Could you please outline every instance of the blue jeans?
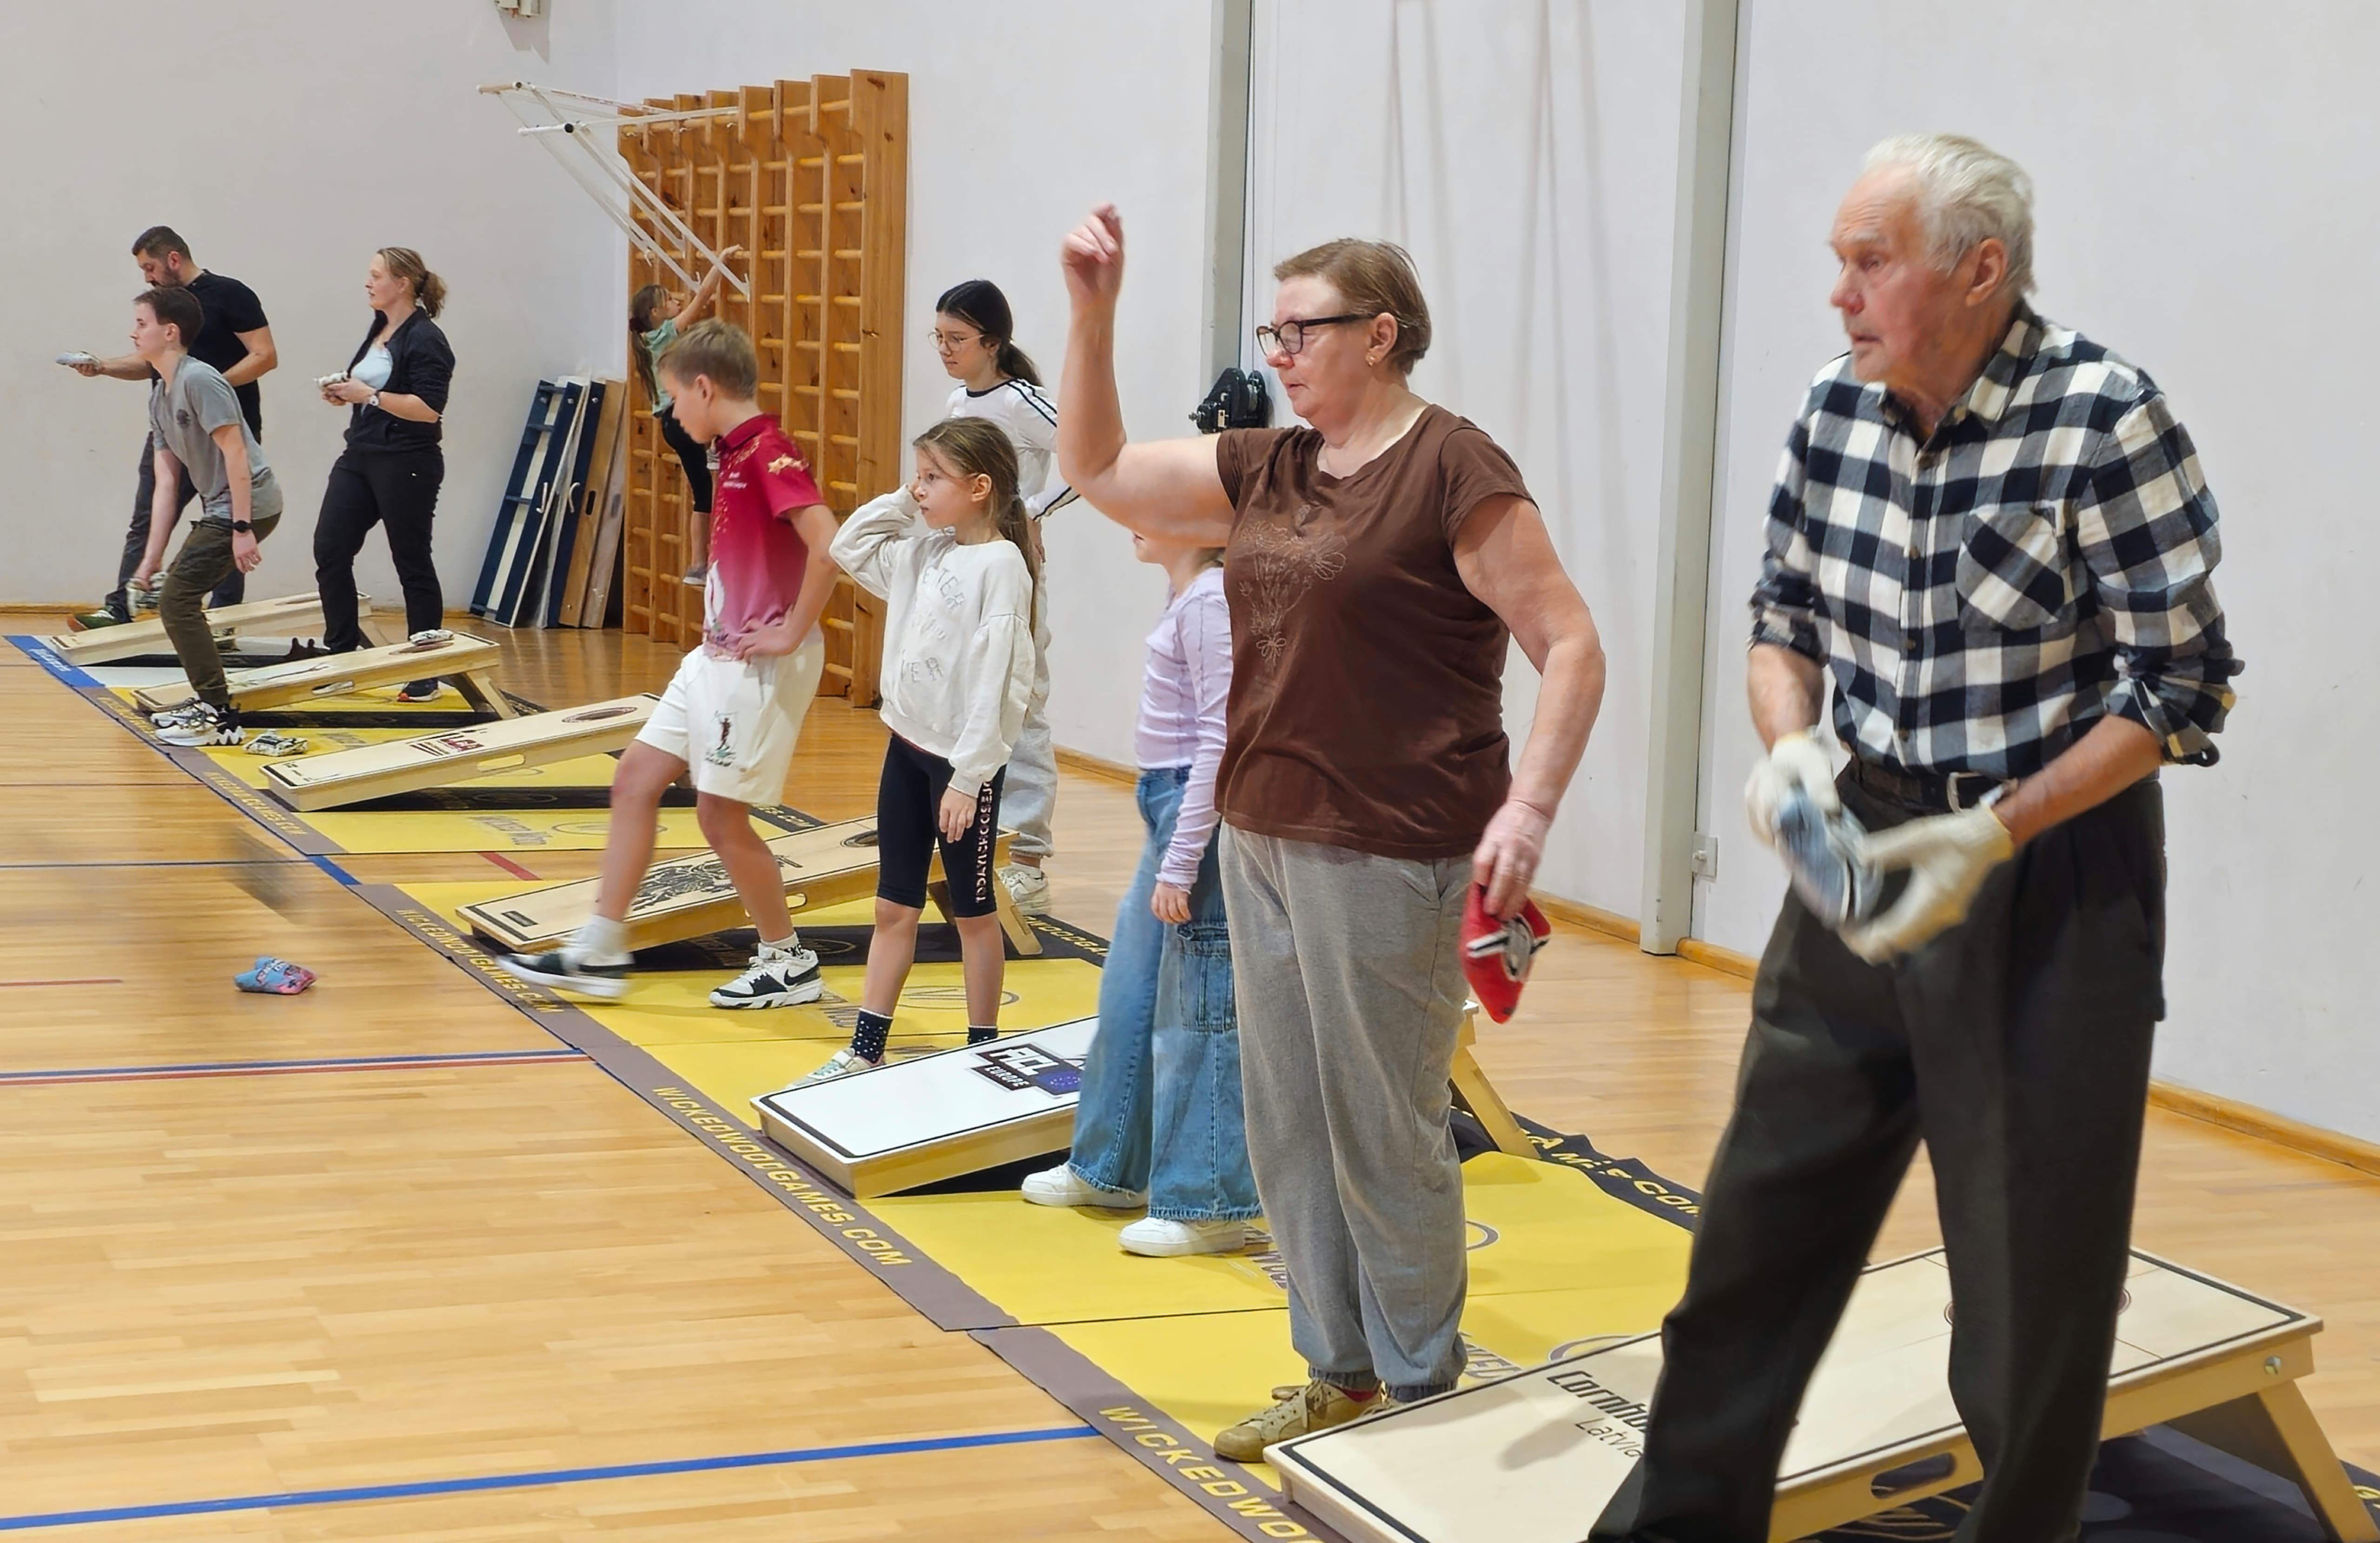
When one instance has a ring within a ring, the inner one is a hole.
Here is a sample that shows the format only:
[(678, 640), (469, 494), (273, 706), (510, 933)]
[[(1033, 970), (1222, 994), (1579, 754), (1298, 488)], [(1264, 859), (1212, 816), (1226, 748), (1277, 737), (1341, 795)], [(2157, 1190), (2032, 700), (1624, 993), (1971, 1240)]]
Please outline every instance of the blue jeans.
[(1122, 902), (1100, 984), (1099, 1029), (1084, 1069), (1069, 1166), (1082, 1178), (1103, 1188), (1148, 1191), (1150, 1217), (1182, 1221), (1237, 1220), (1260, 1211), (1246, 1149), (1232, 963), (1215, 844), (1209, 841), (1191, 892), (1191, 921), (1174, 926), (1159, 921), (1148, 907), (1188, 777), (1187, 767), (1143, 771), (1136, 798), (1148, 834), (1141, 862)]

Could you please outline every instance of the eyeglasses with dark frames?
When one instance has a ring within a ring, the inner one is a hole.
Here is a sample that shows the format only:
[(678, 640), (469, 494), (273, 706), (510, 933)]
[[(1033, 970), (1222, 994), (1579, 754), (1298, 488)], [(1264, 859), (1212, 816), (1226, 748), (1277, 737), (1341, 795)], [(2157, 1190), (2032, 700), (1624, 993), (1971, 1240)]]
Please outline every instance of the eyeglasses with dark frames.
[(1302, 351), (1307, 329), (1351, 322), (1366, 322), (1372, 319), (1371, 313), (1342, 313), (1333, 316), (1288, 320), (1276, 326), (1269, 324), (1256, 327), (1254, 336), (1260, 351), (1268, 356), (1276, 352), (1293, 358)]

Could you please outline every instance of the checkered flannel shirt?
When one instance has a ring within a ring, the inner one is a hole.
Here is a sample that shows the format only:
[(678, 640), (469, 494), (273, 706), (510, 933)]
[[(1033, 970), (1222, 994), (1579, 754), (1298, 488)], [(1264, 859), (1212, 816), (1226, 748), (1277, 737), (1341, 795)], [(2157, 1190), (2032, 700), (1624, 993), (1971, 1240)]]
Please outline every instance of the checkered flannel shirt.
[(2021, 307), (2001, 346), (1973, 384), (1922, 442), (1916, 419), (1880, 385), (1859, 383), (1846, 356), (1818, 375), (1790, 436), (1767, 517), (1768, 550), (1753, 600), (1753, 643), (1782, 646), (1832, 671), (1837, 733), (1864, 758), (1905, 770), (2019, 778), (2037, 772), (2109, 712), (2153, 732), (2169, 760), (2211, 765), (2238, 670), (2209, 576), (2219, 559), (2216, 504), (2202, 480), (2192, 441), (2147, 375), (2097, 345)]

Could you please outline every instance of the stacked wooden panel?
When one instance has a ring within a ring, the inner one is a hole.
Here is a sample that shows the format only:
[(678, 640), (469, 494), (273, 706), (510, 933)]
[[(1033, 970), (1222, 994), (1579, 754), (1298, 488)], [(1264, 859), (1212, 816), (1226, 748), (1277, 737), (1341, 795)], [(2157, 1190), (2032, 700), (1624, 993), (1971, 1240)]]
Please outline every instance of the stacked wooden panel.
[[(898, 484), (904, 474), (901, 387), (906, 196), (906, 76), (862, 71), (650, 102), (661, 110), (710, 109), (698, 120), (622, 128), (622, 152), (631, 169), (714, 250), (739, 244), (747, 252), (735, 265), (750, 294), (722, 285), (716, 312), (753, 335), (759, 358), (759, 400), (807, 455), (828, 502), (841, 516)], [(651, 417), (648, 402), (631, 416), (623, 547), (625, 627), (685, 646), (699, 636), (701, 592), (680, 580), (696, 550), (686, 482)], [(829, 607), (826, 690), (872, 704), (880, 653), (881, 607), (844, 579)], [(650, 260), (631, 256), (628, 286), (674, 281)], [(640, 211), (636, 217), (666, 248), (672, 236)], [(699, 277), (698, 253), (680, 258)]]

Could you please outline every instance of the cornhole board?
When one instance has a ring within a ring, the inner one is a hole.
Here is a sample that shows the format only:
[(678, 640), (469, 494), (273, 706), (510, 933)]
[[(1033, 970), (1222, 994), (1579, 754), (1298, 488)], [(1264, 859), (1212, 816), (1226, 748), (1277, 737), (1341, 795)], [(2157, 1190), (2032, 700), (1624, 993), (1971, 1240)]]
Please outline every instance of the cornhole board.
[[(503, 719), (516, 716), (491, 676), (502, 655), (497, 644), (471, 634), (455, 634), (442, 641), (421, 644), (405, 642), (340, 654), (327, 654), (229, 674), (226, 683), (236, 707), (244, 712), (348, 695), (369, 688), (432, 676), (449, 677), (475, 707)], [(188, 699), (188, 683), (179, 681), (136, 690), (133, 700), (144, 711), (161, 711)]]
[[(1640, 1448), (1662, 1355), (1658, 1333), (1644, 1334), (1269, 1449), (1292, 1500), (1354, 1539), (1396, 1543), (1576, 1543), (1629, 1475)], [(2294, 1383), (2313, 1370), (2311, 1341), (2321, 1320), (2144, 1254), (2134, 1253), (2119, 1324), (2103, 1429), (2112, 1439), (2164, 1423), (2298, 1484), (2331, 1539), (2365, 1543), (2380, 1537)], [(1949, 1397), (1947, 1368), (1952, 1303), (1942, 1249), (1875, 1266), (1864, 1272), (1804, 1398), (1780, 1470), (1769, 1538), (1779, 1543), (1840, 1526), (1979, 1479), (1982, 1472)]]
[[(81, 668), (149, 654), (172, 651), (162, 620), (153, 616), (126, 624), (43, 638), (41, 643), (63, 662)], [(205, 611), (206, 621), (216, 634), (300, 637), (319, 634), (323, 623), (319, 595), (309, 593)], [(358, 620), (367, 637), (377, 645), (388, 639), (373, 619), (370, 600), (358, 596)]]
[[(882, 1196), (1030, 1158), (1063, 1152), (1070, 1145), (1080, 1077), (1099, 1021), (1093, 1016), (888, 1064), (880, 1069), (817, 1084), (800, 1083), (752, 1100), (765, 1135), (858, 1199)], [(1458, 1085), (1467, 1076), (1512, 1130), (1521, 1157), (1536, 1156), (1470, 1056), (1472, 1017), (1467, 1011), (1455, 1065)]]
[(798, 1084), (752, 1100), (765, 1136), (858, 1199), (882, 1196), (1022, 1160), (1064, 1151), (1070, 1145), (1081, 1073), (1099, 1023), (1093, 1016), (917, 1057), (820, 1084)]
[[(741, 901), (715, 854), (705, 852), (654, 864), (628, 908), (627, 946), (633, 951), (698, 937), (748, 924)], [(831, 824), (771, 839), (766, 844), (776, 857), (790, 910), (819, 909), (873, 895), (878, 877), (873, 819)], [(458, 916), (480, 936), (510, 952), (533, 953), (558, 945), (591, 915), (599, 881), (589, 879), (552, 885), (462, 907)], [(1015, 910), (1003, 884), (993, 885), (1003, 931), (1020, 954), (1038, 955), (1042, 946)], [(995, 862), (1005, 862), (1013, 832), (1002, 831), (995, 843)], [(939, 854), (929, 870), (929, 893), (941, 884)]]
[(427, 788), (449, 786), (492, 773), (618, 750), (633, 740), (660, 702), (657, 695), (642, 694), (561, 711), (521, 715), (479, 727), (431, 734), (334, 752), (266, 762), (261, 769), (272, 795), (286, 807), (302, 811), (331, 808)]

